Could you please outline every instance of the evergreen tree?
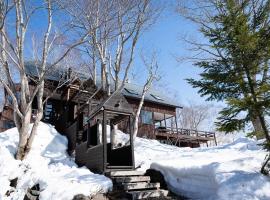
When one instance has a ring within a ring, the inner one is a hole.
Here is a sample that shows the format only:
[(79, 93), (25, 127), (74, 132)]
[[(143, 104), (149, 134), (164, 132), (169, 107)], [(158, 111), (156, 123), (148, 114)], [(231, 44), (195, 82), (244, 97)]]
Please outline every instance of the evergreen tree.
[[(245, 128), (247, 124), (251, 122), (254, 128), (253, 134), (258, 138), (265, 137), (267, 140), (266, 148), (270, 149), (270, 137), (265, 117), (270, 113), (270, 72), (269, 68), (270, 50), (270, 24), (269, 20), (270, 10), (270, 1), (256, 0), (223, 0), (219, 1), (209, 1), (207, 7), (200, 7), (203, 9), (207, 8), (206, 16), (208, 21), (202, 20), (198, 20), (198, 17), (192, 16), (188, 18), (200, 24), (200, 31), (209, 42), (207, 48), (201, 44), (196, 44), (199, 49), (209, 53), (210, 57), (195, 62), (194, 65), (204, 70), (200, 75), (201, 80), (188, 79), (188, 82), (194, 87), (199, 89), (199, 93), (203, 96), (207, 96), (207, 100), (225, 101), (227, 106), (221, 111), (216, 124), (221, 131), (230, 132), (240, 130)], [(269, 159), (268, 157), (262, 169), (266, 166)]]

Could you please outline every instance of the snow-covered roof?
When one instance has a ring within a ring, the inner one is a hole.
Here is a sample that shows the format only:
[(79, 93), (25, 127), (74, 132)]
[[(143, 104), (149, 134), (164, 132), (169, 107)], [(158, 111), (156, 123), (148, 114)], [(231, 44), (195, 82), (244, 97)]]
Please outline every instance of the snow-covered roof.
[[(156, 103), (164, 105), (171, 106), (179, 108), (183, 107), (178, 102), (170, 97), (159, 90), (152, 88), (146, 93), (145, 97), (145, 101)], [(122, 92), (124, 96), (132, 98), (139, 99), (141, 98), (142, 90), (143, 92), (143, 87), (139, 85), (131, 83), (126, 83), (124, 88)]]
[[(172, 99), (170, 96), (165, 94), (159, 90), (152, 88), (146, 93), (145, 97), (145, 101), (173, 107), (180, 108), (182, 107), (177, 100)], [(126, 97), (137, 99), (140, 99), (142, 94), (143, 88), (143, 86), (137, 84), (131, 83), (125, 83), (124, 89), (122, 90), (122, 94)], [(49, 80), (58, 81), (65, 72), (66, 74), (68, 69), (58, 67), (57, 69), (51, 70), (46, 75), (46, 79)], [(38, 76), (38, 69), (35, 64), (34, 62), (26, 62), (25, 66), (27, 74), (33, 76)], [(80, 80), (84, 81), (89, 79), (91, 77), (86, 74), (87, 73), (74, 72), (72, 72), (76, 74)], [(101, 84), (101, 80), (99, 75), (97, 78), (97, 85), (99, 88)]]

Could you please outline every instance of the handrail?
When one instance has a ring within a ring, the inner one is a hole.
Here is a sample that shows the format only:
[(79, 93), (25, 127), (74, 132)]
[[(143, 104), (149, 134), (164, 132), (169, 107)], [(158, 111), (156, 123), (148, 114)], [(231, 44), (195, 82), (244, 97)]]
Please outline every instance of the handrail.
[(167, 132), (169, 134), (173, 134), (188, 135), (192, 135), (207, 137), (215, 137), (215, 133), (214, 132), (206, 131), (197, 130), (193, 129), (179, 128), (170, 127), (166, 127), (166, 129), (162, 129), (156, 128), (157, 131), (162, 132)]

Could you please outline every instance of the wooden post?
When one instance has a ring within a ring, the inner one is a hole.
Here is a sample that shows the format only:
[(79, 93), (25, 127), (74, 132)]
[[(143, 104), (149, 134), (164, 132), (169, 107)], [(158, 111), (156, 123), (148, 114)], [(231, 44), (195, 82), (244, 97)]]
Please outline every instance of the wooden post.
[(215, 144), (217, 147), (217, 143), (215, 133), (212, 134), (214, 134), (214, 138)]
[(174, 133), (173, 129), (173, 125), (172, 116), (170, 122), (171, 120), (171, 133), (173, 134)]
[(153, 132), (152, 133), (153, 139), (156, 139), (155, 128), (156, 130), (154, 116), (154, 112), (152, 112), (152, 121), (153, 131), (152, 129)]
[(133, 133), (132, 122), (131, 115), (129, 115), (129, 126), (130, 140), (131, 152), (132, 160), (131, 158), (132, 162), (132, 167), (134, 170), (135, 166), (134, 151), (134, 140), (133, 136), (134, 138)]
[(67, 101), (69, 101), (70, 93), (70, 88), (68, 88), (67, 95)]
[(88, 115), (87, 113), (88, 117), (90, 115), (91, 105), (91, 101), (89, 101), (88, 104)]
[(177, 121), (177, 117), (175, 116), (174, 115), (175, 120), (176, 130), (177, 134), (179, 134)]
[[(90, 128), (90, 124), (88, 121), (87, 126), (87, 148), (89, 148), (91, 142), (90, 139), (90, 133), (91, 135)], [(97, 143), (98, 145), (98, 140)]]
[(167, 129), (166, 121), (166, 117), (164, 112), (164, 119), (165, 129)]
[(103, 124), (102, 129), (103, 149), (103, 172), (106, 172), (107, 164), (107, 114), (105, 110), (103, 110)]

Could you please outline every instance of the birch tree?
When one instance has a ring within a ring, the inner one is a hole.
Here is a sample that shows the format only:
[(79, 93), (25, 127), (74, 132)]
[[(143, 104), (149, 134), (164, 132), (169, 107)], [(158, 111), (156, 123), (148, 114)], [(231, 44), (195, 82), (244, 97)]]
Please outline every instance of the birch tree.
[(134, 139), (137, 137), (139, 120), (140, 115), (142, 107), (143, 107), (145, 96), (147, 93), (151, 88), (154, 82), (158, 81), (160, 78), (160, 76), (158, 74), (158, 70), (159, 68), (158, 63), (157, 63), (155, 54), (153, 54), (150, 59), (151, 60), (147, 60), (144, 56), (141, 56), (143, 62), (145, 67), (146, 67), (148, 74), (147, 78), (144, 84), (142, 92), (140, 101), (138, 107), (136, 111), (134, 122), (133, 135)]
[[(66, 47), (62, 53), (52, 60), (51, 55), (54, 45), (57, 41), (59, 35), (53, 30), (53, 18), (55, 11), (53, 8), (55, 1), (45, 0), (38, 3), (34, 1), (26, 1), (22, 0), (10, 1), (0, 1), (0, 57), (1, 69), (4, 75), (0, 78), (0, 82), (8, 94), (11, 98), (14, 112), (14, 121), (19, 133), (19, 141), (16, 158), (21, 160), (26, 156), (30, 149), (33, 141), (35, 137), (38, 125), (43, 115), (44, 91), (46, 74), (57, 66), (69, 53), (75, 47), (83, 43), (87, 35), (87, 34), (65, 45)], [(43, 33), (39, 30), (40, 47), (37, 58), (39, 58), (37, 67), (38, 76), (35, 80), (34, 84), (30, 85), (29, 77), (27, 76), (25, 62), (27, 56), (26, 51), (27, 47), (26, 44), (29, 39), (31, 31), (30, 23), (36, 18), (35, 14), (39, 11), (43, 13), (44, 18), (40, 19), (44, 24), (45, 30)], [(36, 98), (38, 107), (36, 117), (32, 119), (32, 105), (34, 98)], [(15, 87), (16, 81), (19, 81), (20, 85), (20, 91), (18, 92)], [(18, 75), (18, 80), (15, 79), (13, 71), (15, 70)], [(33, 119), (33, 125), (30, 129), (30, 123)]]
[[(113, 83), (115, 92), (120, 90), (123, 88), (128, 76), (129, 71), (133, 63), (135, 50), (140, 36), (143, 32), (147, 28), (154, 22), (160, 11), (159, 5), (158, 7), (150, 0), (118, 0), (114, 1), (106, 0), (90, 0), (86, 1), (76, 0), (67, 2), (65, 8), (70, 15), (73, 16), (73, 26), (77, 28), (79, 35), (89, 31), (91, 34), (87, 39), (87, 43), (84, 47), (83, 51), (91, 58), (94, 77), (96, 81), (96, 74), (100, 74), (101, 78), (101, 87), (109, 93), (111, 82)], [(95, 71), (99, 69), (99, 73)]]
[(191, 102), (189, 105), (183, 107), (183, 109), (179, 110), (177, 114), (178, 114), (178, 118), (180, 122), (181, 127), (183, 128), (195, 130), (199, 130), (197, 129), (210, 117), (211, 113), (211, 109), (213, 106), (209, 104), (204, 104), (206, 105), (200, 104), (196, 104)]

